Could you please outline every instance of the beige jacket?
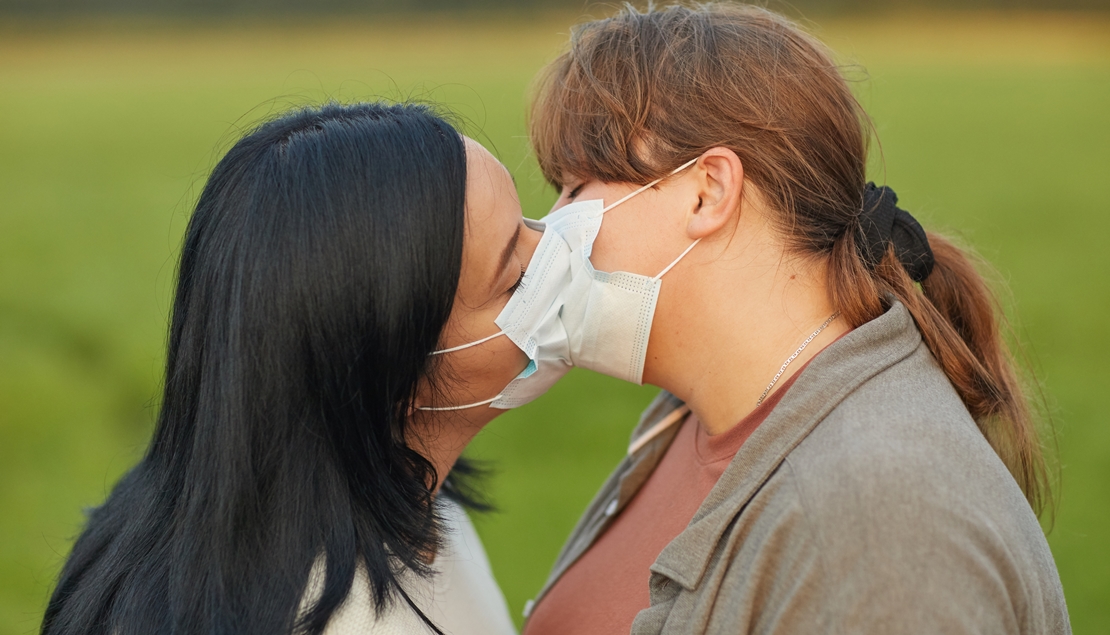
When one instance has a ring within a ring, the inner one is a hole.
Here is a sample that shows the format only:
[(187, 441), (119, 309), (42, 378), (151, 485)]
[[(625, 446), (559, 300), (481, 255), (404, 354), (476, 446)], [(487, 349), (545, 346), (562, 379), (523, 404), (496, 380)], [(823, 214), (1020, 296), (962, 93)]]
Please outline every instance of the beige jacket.
[[(1041, 528), (1018, 486), (986, 441), (922, 340), (907, 310), (897, 302), (886, 314), (846, 335), (814, 359), (770, 415), (741, 448), (687, 528), (664, 549), (643, 579), (650, 590), (651, 606), (638, 614), (631, 633), (718, 634), (759, 633), (992, 633), (1070, 633), (1068, 615), (1056, 567)], [(674, 437), (677, 425), (628, 456), (607, 481), (570, 536), (539, 598), (603, 531), (647, 479)], [(644, 414), (633, 440), (682, 405), (675, 397), (663, 392)]]

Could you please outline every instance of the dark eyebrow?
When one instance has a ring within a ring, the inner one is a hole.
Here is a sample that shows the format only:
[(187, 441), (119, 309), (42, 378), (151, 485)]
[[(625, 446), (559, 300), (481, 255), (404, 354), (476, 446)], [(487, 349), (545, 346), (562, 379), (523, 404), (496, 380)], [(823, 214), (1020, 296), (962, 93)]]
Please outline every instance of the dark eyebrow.
[(514, 234), (503, 250), (500, 256), (498, 265), (495, 276), (500, 274), (505, 268), (514, 252), (519, 240), (521, 232), (522, 224), (518, 223)]

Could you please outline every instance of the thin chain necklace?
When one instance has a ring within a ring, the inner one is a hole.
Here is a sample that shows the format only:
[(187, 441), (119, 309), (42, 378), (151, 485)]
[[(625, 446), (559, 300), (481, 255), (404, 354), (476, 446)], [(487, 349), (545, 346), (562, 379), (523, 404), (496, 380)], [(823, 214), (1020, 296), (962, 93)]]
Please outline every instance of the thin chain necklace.
[(774, 386), (781, 377), (787, 368), (810, 343), (828, 326), (840, 315), (839, 310), (832, 315), (806, 339), (796, 351), (783, 363), (778, 372), (771, 381), (756, 402), (756, 406), (760, 405)]

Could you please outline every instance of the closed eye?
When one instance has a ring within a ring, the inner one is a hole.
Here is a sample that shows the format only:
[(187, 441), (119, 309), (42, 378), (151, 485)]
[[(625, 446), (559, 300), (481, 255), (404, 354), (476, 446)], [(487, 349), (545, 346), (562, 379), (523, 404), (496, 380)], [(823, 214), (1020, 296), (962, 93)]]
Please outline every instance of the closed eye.
[(516, 281), (508, 291), (510, 295), (514, 293), (518, 290), (523, 288), (525, 280), (526, 269), (523, 264), (520, 267), (520, 275)]
[(577, 197), (577, 196), (581, 191), (586, 183), (581, 183), (575, 187), (568, 193), (567, 198), (568, 200), (572, 200)]

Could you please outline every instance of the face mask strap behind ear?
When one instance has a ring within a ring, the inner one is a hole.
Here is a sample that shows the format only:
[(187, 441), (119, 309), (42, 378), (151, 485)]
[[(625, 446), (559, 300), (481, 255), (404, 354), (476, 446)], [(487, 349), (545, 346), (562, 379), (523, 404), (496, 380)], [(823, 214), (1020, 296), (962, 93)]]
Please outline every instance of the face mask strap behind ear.
[(628, 194), (615, 202), (604, 208), (601, 213), (603, 214), (644, 191), (653, 187), (662, 181), (680, 172), (694, 164), (700, 157), (700, 156), (691, 160), (680, 166), (668, 174), (653, 181)]

